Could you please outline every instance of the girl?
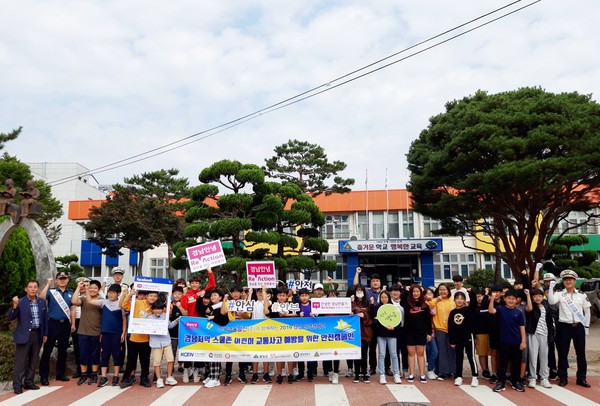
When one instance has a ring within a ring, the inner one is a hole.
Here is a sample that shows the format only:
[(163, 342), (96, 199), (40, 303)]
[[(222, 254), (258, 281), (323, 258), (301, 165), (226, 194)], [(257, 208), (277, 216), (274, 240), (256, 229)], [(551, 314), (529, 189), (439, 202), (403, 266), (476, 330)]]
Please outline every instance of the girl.
[[(339, 369), (340, 361), (336, 359), (337, 360), (323, 360), (323, 367), (324, 371), (329, 371), (327, 375), (329, 380), (332, 384), (339, 384)], [(338, 297), (337, 291), (330, 289), (327, 295), (328, 298), (333, 298)], [(332, 316), (334, 315), (329, 315)]]
[[(216, 289), (211, 292), (210, 299), (211, 305), (201, 317), (206, 317), (210, 320), (214, 320), (216, 324), (222, 325), (227, 324), (229, 320), (227, 313), (227, 306), (223, 305), (224, 294), (220, 289)], [(202, 382), (205, 384), (205, 388), (211, 388), (220, 386), (219, 378), (221, 370), (221, 362), (211, 362), (209, 365), (209, 376)]]
[(370, 316), (369, 303), (365, 295), (365, 291), (362, 285), (355, 285), (354, 290), (355, 292), (352, 303), (352, 312), (360, 318), (361, 348), (361, 359), (354, 360), (354, 369), (355, 377), (353, 382), (358, 384), (361, 380), (365, 383), (370, 383), (369, 376), (367, 369), (367, 359), (370, 341), (373, 335), (372, 327), (372, 320)]
[(476, 314), (476, 299), (470, 300), (471, 306), (467, 305), (466, 296), (463, 291), (457, 291), (454, 296), (454, 301), (457, 307), (451, 311), (449, 316), (448, 337), (450, 346), (455, 352), (455, 363), (456, 377), (454, 383), (457, 387), (463, 384), (462, 374), (463, 356), (466, 351), (472, 374), (471, 387), (478, 387), (478, 375), (477, 364), (474, 357), (474, 342), (473, 331)]
[[(405, 328), (408, 353), (408, 364), (409, 370), (408, 383), (414, 382), (415, 372), (415, 357), (416, 355), (420, 375), (419, 382), (423, 384), (427, 383), (425, 372), (425, 346), (431, 341), (432, 335), (432, 324), (430, 311), (425, 302), (425, 297), (420, 286), (412, 283), (406, 295), (403, 295), (401, 303), (405, 310), (405, 320), (404, 324)], [(434, 366), (431, 369), (433, 372)]]
[(454, 301), (450, 296), (450, 290), (447, 284), (441, 283), (438, 287), (435, 293), (436, 297), (426, 302), (430, 309), (435, 309), (435, 313), (433, 316), (433, 321), (435, 338), (438, 349), (438, 355), (439, 373), (438, 380), (443, 380), (455, 373), (455, 352), (450, 348), (448, 340), (448, 320), (450, 312), (456, 307)]
[[(396, 337), (400, 328), (402, 323), (395, 327), (384, 326), (375, 318), (380, 307), (384, 305), (393, 303), (389, 291), (383, 290), (380, 294), (379, 302), (377, 306), (373, 308), (372, 312), (373, 322), (373, 330), (374, 334), (377, 338), (378, 352), (378, 364), (379, 380), (380, 384), (386, 384), (385, 366), (386, 348), (389, 348), (394, 377), (394, 381), (397, 385), (401, 383), (397, 350), (397, 341)], [(402, 313), (403, 308), (399, 309)], [(400, 320), (404, 320), (403, 316)]]

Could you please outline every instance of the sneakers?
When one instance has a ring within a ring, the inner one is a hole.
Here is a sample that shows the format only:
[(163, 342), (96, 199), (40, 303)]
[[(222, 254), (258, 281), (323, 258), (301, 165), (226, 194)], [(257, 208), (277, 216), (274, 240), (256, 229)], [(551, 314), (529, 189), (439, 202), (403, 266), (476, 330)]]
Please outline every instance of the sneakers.
[(200, 382), (200, 372), (198, 368), (194, 368), (193, 373), (193, 382), (196, 383)]
[(123, 389), (132, 386), (135, 382), (135, 377), (131, 376), (131, 377), (122, 379), (120, 384), (119, 385), (120, 388)]
[(103, 387), (107, 385), (108, 383), (108, 378), (104, 376), (102, 376), (99, 381), (97, 386), (99, 387)]
[(159, 378), (161, 379), (157, 379), (156, 383), (156, 387), (159, 388), (164, 388), (164, 383), (163, 379)]
[(495, 384), (499, 382), (498, 379), (498, 378), (496, 374), (492, 374), (490, 378), (490, 383)]
[(461, 386), (463, 382), (463, 381), (462, 377), (457, 377), (456, 379), (455, 377), (454, 384), (456, 386)]
[(359, 375), (355, 375), (354, 380), (353, 378), (353, 383), (359, 383), (360, 381), (360, 377)]
[(516, 380), (518, 381), (513, 382), (512, 387), (513, 385), (513, 389), (517, 390), (519, 392), (524, 392), (525, 390), (524, 386), (523, 385), (520, 380)]
[(97, 384), (98, 380), (98, 376), (97, 373), (92, 373), (89, 380), (88, 385)]
[(78, 387), (79, 386), (85, 384), (88, 378), (87, 374), (82, 374), (77, 382)]
[(427, 383), (427, 379), (425, 375), (421, 375), (419, 379), (419, 380), (421, 384), (425, 384)]
[(401, 384), (402, 382), (402, 380), (399, 374), (394, 374), (394, 383), (397, 384)]
[[(232, 377), (230, 376), (226, 376), (224, 382), (224, 386), (229, 386), (232, 382)], [(213, 379), (209, 379), (209, 380), (205, 386), (212, 381), (213, 381)]]
[(386, 375), (382, 374), (383, 375), (380, 375), (379, 379), (379, 383), (384, 385), (387, 384), (386, 379)]
[[(217, 387), (221, 385), (219, 380), (211, 379), (205, 384), (205, 388), (212, 388)], [(231, 378), (229, 378), (230, 383), (231, 382)]]
[(368, 375), (375, 375), (376, 373), (376, 369), (374, 368), (370, 368), (368, 372)]
[(294, 374), (294, 379), (295, 381), (299, 381), (304, 379), (304, 374), (302, 373), (303, 374), (297, 373), (299, 374)]
[(557, 371), (553, 370), (551, 370), (549, 376), (549, 380), (554, 381), (558, 380), (559, 379)]
[(530, 378), (529, 380), (528, 387), (533, 388), (537, 387), (536, 386), (536, 379), (534, 378)]
[(489, 370), (483, 370), (482, 373), (481, 377), (484, 379), (489, 380), (491, 378), (491, 374), (490, 374)]
[(407, 380), (409, 383), (413, 383), (415, 378), (414, 375), (410, 374), (412, 375), (408, 375)]
[(353, 369), (351, 368), (349, 368), (345, 374), (345, 377), (351, 377), (355, 374), (353, 374)]
[(393, 373), (390, 368), (386, 368), (385, 373), (385, 375), (389, 376), (393, 376)]
[(265, 372), (267, 373), (264, 373), (263, 377), (263, 381), (266, 383), (272, 383), (272, 381), (270, 377), (270, 373), (269, 372)]
[(283, 376), (282, 375), (278, 375), (276, 379), (277, 384), (282, 384), (283, 380)]
[(498, 392), (503, 391), (505, 390), (505, 386), (504, 383), (498, 381), (494, 388), (493, 389), (494, 392)]
[(245, 375), (246, 374), (240, 373), (237, 378), (240, 383), (244, 384), (248, 383), (247, 382)]
[(437, 378), (437, 376), (433, 370), (432, 371), (428, 371), (426, 375), (427, 379), (432, 380), (436, 380)]
[(112, 380), (112, 386), (118, 386), (119, 384), (119, 378), (118, 376), (114, 376)]
[(548, 379), (543, 379), (541, 382), (542, 387), (547, 388), (552, 388), (552, 386), (549, 381)]
[(295, 380), (294, 376), (292, 375), (288, 375), (288, 384), (293, 384)]
[(370, 383), (370, 378), (368, 374), (367, 373), (364, 377), (363, 375), (363, 383), (368, 384)]
[(204, 384), (208, 383), (211, 379), (212, 378), (208, 377), (203, 380), (203, 384)]
[(329, 382), (333, 381), (332, 380), (333, 371), (329, 371), (327, 374)]
[(334, 373), (336, 372), (332, 373), (331, 382), (333, 384), (338, 384), (339, 382), (339, 377), (338, 373)]
[(152, 386), (148, 378), (141, 378), (140, 381), (140, 385), (146, 387), (146, 388), (150, 388)]
[(479, 382), (478, 377), (472, 377), (471, 384), (470, 386), (473, 387), (477, 387), (479, 386)]
[(171, 376), (170, 376), (166, 378), (165, 383), (171, 386), (173, 386), (177, 385), (178, 382)]
[(184, 368), (182, 378), (182, 382), (185, 383), (189, 383), (189, 368)]
[(254, 373), (252, 376), (250, 383), (252, 384), (256, 384), (258, 381), (259, 377), (257, 373)]

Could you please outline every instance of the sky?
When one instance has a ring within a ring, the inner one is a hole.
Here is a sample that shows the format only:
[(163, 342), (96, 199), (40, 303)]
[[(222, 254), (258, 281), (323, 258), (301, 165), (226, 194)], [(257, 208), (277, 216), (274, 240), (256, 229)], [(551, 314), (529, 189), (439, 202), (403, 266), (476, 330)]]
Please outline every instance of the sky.
[[(600, 97), (600, 0), (545, 0), (455, 39), (448, 38), (534, 1), (521, 1), (497, 13), (379, 63), (375, 62), (511, 3), (507, 1), (380, 0), (376, 1), (247, 0), (199, 1), (21, 0), (0, 6), (0, 133), (22, 126), (20, 138), (6, 144), (5, 151), (25, 162), (77, 162), (92, 170), (145, 153), (188, 137), (188, 145), (135, 163), (93, 174), (100, 184), (122, 183), (125, 176), (174, 167), (195, 186), (201, 169), (225, 158), (260, 165), (274, 154), (273, 148), (294, 138), (323, 146), (330, 160), (344, 161), (348, 167), (339, 175), (356, 179), (355, 190), (404, 188), (408, 179), (406, 155), (412, 143), (428, 125), (430, 117), (444, 112), (446, 103), (485, 90), (492, 94), (535, 85), (552, 92), (576, 92)], [(205, 132), (315, 88), (323, 93), (253, 118), (219, 132)], [(345, 84), (337, 78), (374, 63), (368, 70), (381, 69)], [(445, 40), (449, 41), (425, 51), (425, 47)]]

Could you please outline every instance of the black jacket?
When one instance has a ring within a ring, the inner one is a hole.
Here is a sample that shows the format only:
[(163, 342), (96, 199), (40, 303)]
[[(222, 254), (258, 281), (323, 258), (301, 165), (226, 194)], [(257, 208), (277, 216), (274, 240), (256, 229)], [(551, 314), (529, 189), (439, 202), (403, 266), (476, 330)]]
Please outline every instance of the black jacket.
[[(533, 310), (525, 313), (526, 321), (526, 334), (535, 334), (540, 316), (541, 316), (541, 311), (539, 307), (536, 303), (533, 303)], [(555, 332), (554, 315), (555, 310), (550, 306), (548, 302), (544, 299), (542, 303), (546, 311), (546, 323), (548, 331), (548, 343), (554, 343)]]

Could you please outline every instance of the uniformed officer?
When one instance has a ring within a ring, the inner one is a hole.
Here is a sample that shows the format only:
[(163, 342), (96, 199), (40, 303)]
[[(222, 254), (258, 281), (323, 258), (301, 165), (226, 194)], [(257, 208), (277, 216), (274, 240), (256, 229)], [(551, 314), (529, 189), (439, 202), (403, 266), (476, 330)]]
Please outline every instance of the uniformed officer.
[(567, 374), (568, 362), (567, 358), (571, 341), (572, 340), (576, 354), (577, 362), (576, 384), (583, 387), (589, 388), (591, 386), (586, 382), (587, 366), (585, 355), (585, 336), (589, 334), (590, 316), (590, 311), (591, 305), (585, 294), (578, 292), (575, 288), (575, 282), (578, 276), (574, 271), (567, 269), (560, 274), (565, 290), (558, 292), (554, 292), (555, 281), (551, 281), (548, 296), (548, 300), (549, 304), (558, 304), (559, 315), (556, 330), (556, 345), (558, 353), (558, 366), (559, 386), (566, 386), (568, 383)]
[(40, 381), (43, 386), (49, 385), (49, 366), (50, 356), (56, 344), (58, 348), (56, 367), (56, 379), (60, 381), (70, 381), (66, 374), (66, 366), (67, 350), (71, 333), (75, 330), (75, 308), (71, 302), (74, 292), (66, 287), (69, 281), (69, 274), (65, 272), (58, 272), (55, 281), (56, 287), (52, 289), (48, 289), (51, 281), (50, 279), (47, 284), (40, 294), (40, 298), (48, 300), (48, 315), (49, 319), (48, 328), (48, 337), (43, 346), (43, 350), (39, 368), (40, 377)]

